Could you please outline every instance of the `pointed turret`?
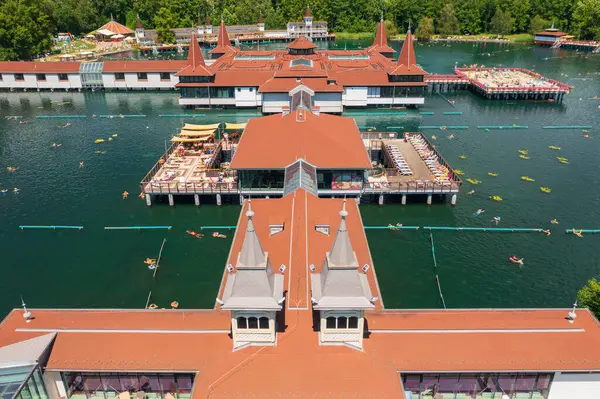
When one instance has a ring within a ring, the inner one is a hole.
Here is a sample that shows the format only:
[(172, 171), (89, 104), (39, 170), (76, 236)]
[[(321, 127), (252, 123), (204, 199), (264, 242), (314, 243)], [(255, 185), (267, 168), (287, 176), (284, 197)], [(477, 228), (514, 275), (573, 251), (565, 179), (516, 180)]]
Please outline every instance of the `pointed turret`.
[(305, 12), (305, 18), (312, 18), (312, 14), (309, 6), (308, 4)]
[(222, 18), (219, 30), (218, 37), (217, 46), (209, 52), (212, 59), (218, 58), (223, 55), (229, 51), (237, 51), (231, 44), (226, 28), (225, 24)]
[(212, 74), (206, 66), (195, 32), (192, 32), (190, 39), (190, 43), (188, 55), (187, 60), (187, 66), (179, 72), (178, 71), (177, 76), (212, 76)]
[(357, 260), (351, 245), (347, 230), (346, 219), (348, 213), (346, 210), (346, 200), (344, 200), (343, 208), (340, 212), (341, 220), (333, 245), (329, 254), (329, 268), (336, 268), (341, 267), (346, 268), (357, 268), (358, 266)]
[(388, 58), (392, 58), (395, 50), (388, 46), (388, 44), (383, 16), (382, 16), (377, 26), (376, 36), (373, 45), (366, 50), (371, 51), (376, 51)]
[(211, 21), (209, 16), (207, 13), (205, 20), (205, 26), (204, 33), (210, 35), (213, 33)]
[(246, 233), (238, 261), (237, 269), (244, 268), (253, 268), (266, 267), (265, 258), (265, 254), (259, 240), (254, 227), (253, 220), (254, 213), (251, 209), (251, 203), (249, 199), (248, 206), (248, 211), (245, 213), (248, 219)]
[(139, 14), (137, 16), (136, 26), (136, 30), (143, 30), (143, 27)]
[(257, 26), (259, 31), (262, 32), (265, 30), (265, 26), (263, 18), (262, 13), (259, 15), (259, 19), (258, 24)]
[(400, 54), (396, 63), (392, 65), (392, 70), (388, 73), (391, 75), (423, 75), (427, 74), (416, 63), (413, 41), (414, 39), (409, 25), (403, 45)]

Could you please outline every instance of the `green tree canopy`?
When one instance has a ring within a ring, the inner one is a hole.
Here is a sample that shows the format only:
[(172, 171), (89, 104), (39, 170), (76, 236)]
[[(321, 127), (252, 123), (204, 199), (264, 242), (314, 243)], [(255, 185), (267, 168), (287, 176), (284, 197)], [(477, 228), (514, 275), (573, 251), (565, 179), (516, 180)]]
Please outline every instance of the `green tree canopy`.
[(578, 293), (578, 304), (583, 306), (587, 308), (598, 318), (600, 318), (600, 282), (595, 278), (590, 280)]
[(415, 33), (418, 39), (428, 40), (435, 34), (433, 19), (428, 17), (423, 17), (419, 23), (417, 29)]
[(438, 26), (438, 32), (442, 35), (453, 35), (458, 34), (460, 30), (459, 23), (454, 7), (451, 3), (446, 3), (442, 9), (440, 15)]
[(530, 23), (530, 32), (533, 34), (542, 31), (547, 28), (550, 27), (549, 22), (543, 18), (539, 15), (535, 15), (532, 19)]
[(481, 14), (482, 10), (482, 0), (464, 0), (458, 3), (457, 16), (460, 26), (461, 33), (476, 34), (480, 33), (482, 30)]
[(177, 18), (175, 14), (168, 8), (163, 7), (159, 10), (154, 19), (158, 40), (162, 43), (175, 43), (175, 35), (170, 29), (177, 27)]
[(511, 16), (509, 12), (505, 12), (498, 6), (494, 15), (491, 20), (490, 25), (490, 31), (497, 34), (504, 35), (510, 34), (513, 30), (514, 26), (514, 20)]
[(600, 0), (579, 0), (576, 5), (573, 14), (573, 33), (582, 39), (593, 40), (600, 40)]
[(0, 60), (29, 60), (50, 50), (53, 43), (54, 22), (51, 18), (52, 8), (46, 0), (4, 0), (0, 5)]

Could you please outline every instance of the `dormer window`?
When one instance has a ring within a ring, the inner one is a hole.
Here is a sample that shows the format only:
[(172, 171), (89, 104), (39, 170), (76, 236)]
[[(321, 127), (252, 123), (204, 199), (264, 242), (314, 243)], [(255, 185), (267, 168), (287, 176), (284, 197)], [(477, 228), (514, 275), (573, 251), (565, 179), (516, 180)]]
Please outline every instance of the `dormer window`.
[(284, 224), (271, 224), (270, 227), (270, 235), (272, 236), (276, 234), (284, 231)]
[(300, 58), (290, 61), (290, 68), (298, 66), (307, 66), (312, 68), (313, 66), (313, 61), (308, 59)]
[(329, 236), (329, 232), (330, 230), (329, 225), (323, 224), (319, 224), (315, 225), (315, 231), (319, 232), (320, 233)]

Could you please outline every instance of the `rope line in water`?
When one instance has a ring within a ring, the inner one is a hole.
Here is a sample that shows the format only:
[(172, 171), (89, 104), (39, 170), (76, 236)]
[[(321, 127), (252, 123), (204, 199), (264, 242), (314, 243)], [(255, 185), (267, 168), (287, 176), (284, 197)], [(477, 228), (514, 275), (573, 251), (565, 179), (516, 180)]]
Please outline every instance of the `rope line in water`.
[(440, 129), (444, 128), (448, 130), (460, 130), (467, 129), (470, 127), (468, 126), (419, 126), (419, 129)]
[(431, 250), (434, 264), (434, 268), (438, 269), (437, 268), (437, 263), (435, 253), (434, 242), (432, 234), (432, 232), (430, 232), (430, 234)]
[(470, 227), (455, 227), (433, 226), (424, 226), (423, 229), (428, 230), (434, 230), (457, 231), (471, 231), (494, 232), (542, 232), (542, 229), (538, 228), (506, 228), (490, 227), (486, 228)]
[(118, 227), (113, 226), (109, 227), (104, 227), (105, 230), (133, 230), (152, 229), (166, 229), (170, 230), (173, 226), (126, 226)]
[(166, 242), (166, 238), (164, 238), (162, 243), (161, 246), (157, 260), (155, 269), (154, 270), (153, 275), (153, 279), (155, 278), (157, 270), (158, 270), (160, 261), (161, 259), (163, 249)]
[(227, 225), (209, 225), (205, 226), (200, 226), (200, 229), (236, 229), (237, 226)]
[(592, 129), (592, 126), (579, 126), (576, 125), (572, 126), (543, 126), (543, 129)]
[(494, 125), (492, 126), (477, 126), (478, 129), (507, 129), (505, 130), (512, 129), (528, 129), (528, 126), (520, 125)]
[(441, 300), (443, 305), (444, 309), (447, 309), (444, 297), (443, 296), (441, 289), (441, 287), (438, 275), (436, 273), (436, 276), (435, 276), (438, 289), (440, 297)]
[(98, 117), (103, 118), (107, 118), (112, 119), (119, 118), (117, 119), (124, 118), (142, 118), (147, 116), (143, 114), (128, 115), (122, 114), (118, 114), (120, 115), (101, 115)]
[(85, 227), (81, 226), (62, 226), (56, 225), (58, 226), (50, 225), (52, 226), (31, 225), (21, 225), (18, 227), (22, 230), (27, 229), (54, 229), (52, 230), (61, 229), (74, 229), (81, 230)]
[(190, 117), (194, 118), (199, 117), (204, 117), (207, 115), (203, 114), (159, 114), (159, 117)]
[(87, 116), (85, 115), (48, 115), (44, 116), (36, 116), (36, 119), (68, 119), (83, 118), (87, 118)]

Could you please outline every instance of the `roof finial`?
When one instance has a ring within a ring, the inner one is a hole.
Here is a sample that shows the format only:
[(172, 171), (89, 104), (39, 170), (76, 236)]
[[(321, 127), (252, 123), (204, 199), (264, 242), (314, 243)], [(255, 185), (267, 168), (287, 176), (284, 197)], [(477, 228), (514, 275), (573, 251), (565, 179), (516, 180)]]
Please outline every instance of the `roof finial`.
[(410, 33), (411, 31), (411, 21), (409, 20), (408, 32)]
[(568, 313), (568, 321), (572, 324), (577, 316), (576, 314), (577, 300), (576, 300), (571, 311), (571, 312)]
[(113, 15), (111, 11), (111, 21), (114, 21)]
[(343, 203), (343, 208), (340, 212), (340, 216), (344, 219), (347, 217), (348, 213), (346, 210), (346, 198), (344, 198)]
[(27, 323), (29, 323), (31, 320), (31, 313), (27, 308), (22, 296), (21, 295), (21, 300), (24, 313), (23, 312), (23, 317), (24, 317)]
[(248, 199), (248, 211), (246, 212), (246, 216), (251, 220), (254, 214), (254, 213), (251, 208), (251, 199)]
[(383, 11), (381, 11), (380, 20), (381, 21), (383, 22), (384, 20), (384, 16)]

